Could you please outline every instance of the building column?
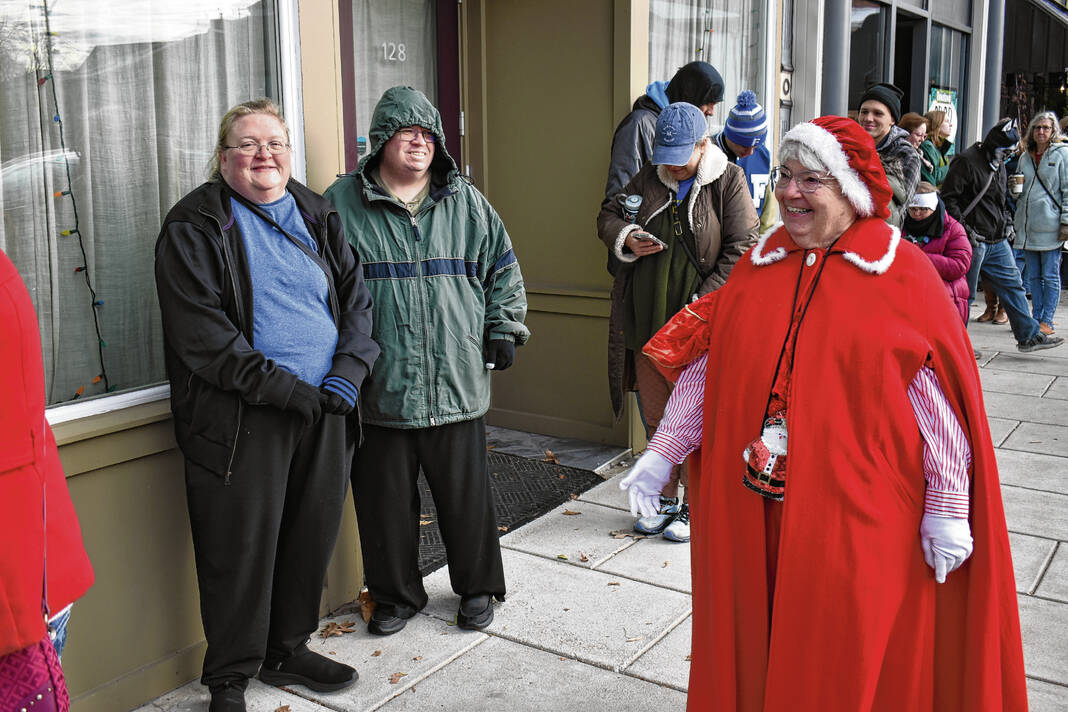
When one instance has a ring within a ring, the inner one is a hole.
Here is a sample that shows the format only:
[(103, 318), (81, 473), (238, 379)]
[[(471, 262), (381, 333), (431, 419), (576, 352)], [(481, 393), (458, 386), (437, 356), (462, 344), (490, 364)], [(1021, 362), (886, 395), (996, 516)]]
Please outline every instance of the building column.
[(850, 0), (827, 0), (824, 6), (825, 15), (822, 66), (823, 74), (820, 113), (824, 115), (831, 114), (846, 116), (848, 109), (848, 85), (850, 62), (851, 4)]
[(986, 42), (985, 81), (982, 114), (982, 124), (978, 133), (981, 136), (1000, 119), (1000, 103), (1002, 79), (1002, 64), (1004, 44), (1005, 10), (1005, 0), (988, 0), (988, 20)]

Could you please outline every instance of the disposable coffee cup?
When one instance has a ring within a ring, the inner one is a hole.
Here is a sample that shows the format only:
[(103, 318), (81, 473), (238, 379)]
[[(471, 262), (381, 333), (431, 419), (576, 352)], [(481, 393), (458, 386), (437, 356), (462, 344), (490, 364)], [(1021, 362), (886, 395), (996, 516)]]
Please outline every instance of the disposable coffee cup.
[(1021, 194), (1023, 190), (1024, 178), (1025, 178), (1023, 174), (1017, 173), (1009, 176), (1008, 180), (1010, 191), (1013, 195), (1017, 195)]

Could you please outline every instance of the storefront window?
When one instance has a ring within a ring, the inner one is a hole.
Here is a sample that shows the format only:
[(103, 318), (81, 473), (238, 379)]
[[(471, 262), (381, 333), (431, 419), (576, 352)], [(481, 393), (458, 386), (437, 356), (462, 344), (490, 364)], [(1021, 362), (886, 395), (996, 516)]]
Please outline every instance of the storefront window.
[(355, 162), (369, 151), (369, 130), (374, 107), (385, 90), (396, 85), (410, 86), (420, 90), (437, 106), (438, 101), (436, 4), (434, 0), (393, 0), (387, 3), (379, 0), (341, 0), (342, 19), (351, 29), (351, 36), (342, 40), (343, 51), (349, 55), (342, 57), (345, 91), (352, 94), (345, 99), (346, 110), (354, 115), (346, 115), (346, 162), (349, 169), (355, 168)]
[(220, 118), (231, 105), (263, 95), (279, 100), (277, 11), (275, 2), (246, 0), (204, 0), (123, 2), (118, 0), (31, 0), (0, 4), (0, 200), (3, 210), (0, 245), (18, 267), (36, 307), (43, 345), (47, 403), (54, 404), (142, 387), (165, 380), (161, 329), (154, 283), (154, 245), (163, 216), (179, 198), (206, 179)]
[(949, 138), (956, 144), (957, 136), (965, 135), (964, 116), (966, 75), (967, 37), (964, 33), (933, 23), (931, 30), (929, 70), (930, 83), (925, 111), (936, 109), (945, 111), (953, 126), (953, 133)]
[(885, 64), (886, 48), (890, 15), (888, 7), (869, 0), (852, 0), (851, 25), (848, 109), (850, 116), (855, 116), (860, 104), (860, 99), (868, 85), (885, 81), (887, 76)]
[(719, 71), (725, 82), (724, 101), (710, 121), (716, 125), (722, 125), (739, 92), (746, 88), (754, 91), (762, 105), (766, 105), (765, 89), (766, 77), (765, 69), (767, 13), (765, 0), (651, 0), (649, 28), (649, 81), (670, 80), (678, 68), (691, 61), (700, 60), (710, 63)]

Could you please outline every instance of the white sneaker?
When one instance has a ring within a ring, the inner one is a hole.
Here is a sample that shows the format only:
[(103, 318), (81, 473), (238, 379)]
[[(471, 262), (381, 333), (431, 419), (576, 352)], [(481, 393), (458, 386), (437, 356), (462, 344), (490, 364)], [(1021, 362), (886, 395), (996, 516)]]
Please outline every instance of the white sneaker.
[(679, 511), (679, 502), (678, 498), (668, 498), (660, 496), (660, 509), (659, 513), (651, 516), (643, 517), (637, 520), (634, 525), (634, 530), (639, 533), (649, 535), (653, 535), (661, 533), (675, 518)]
[(688, 542), (690, 538), (689, 509), (687, 504), (682, 504), (680, 509), (674, 520), (663, 530), (663, 538), (677, 542)]

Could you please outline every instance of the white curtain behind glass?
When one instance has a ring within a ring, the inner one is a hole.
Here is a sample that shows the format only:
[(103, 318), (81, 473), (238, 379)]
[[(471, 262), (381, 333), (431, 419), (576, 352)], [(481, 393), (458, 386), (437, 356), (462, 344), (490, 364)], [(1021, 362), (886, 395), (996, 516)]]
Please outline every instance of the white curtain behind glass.
[(766, 0), (651, 0), (649, 30), (649, 81), (670, 80), (678, 68), (691, 61), (700, 60), (710, 63), (719, 71), (725, 82), (724, 99), (709, 123), (716, 128), (722, 126), (738, 94), (746, 88), (754, 91), (760, 103), (765, 106), (765, 67)]
[(421, 90), (436, 106), (437, 100), (437, 55), (435, 9), (434, 0), (392, 0), (386, 3), (379, 0), (352, 0), (356, 120), (356, 132), (358, 136), (368, 138), (372, 113), (375, 105), (385, 90), (393, 86), (406, 85)]
[[(102, 304), (98, 309), (105, 367), (111, 386), (119, 391), (165, 380), (160, 322), (154, 283), (154, 245), (163, 216), (176, 201), (205, 180), (220, 118), (233, 104), (264, 95), (277, 84), (269, 58), (276, 56), (273, 4), (246, 0), (185, 0), (181, 3), (150, 1), (65, 0), (51, 4), (54, 76), (80, 230), (93, 285)], [(68, 188), (50, 82), (38, 86), (37, 79), (46, 75), (48, 57), (41, 1), (0, 1), (0, 201), (4, 214), (0, 244), (19, 269), (37, 309), (42, 338), (48, 404), (68, 401), (83, 387), (85, 396), (102, 394), (105, 384), (92, 382), (101, 372), (89, 293), (83, 275), (73, 270), (84, 263), (77, 238), (59, 234), (75, 224), (72, 199), (52, 195)]]

